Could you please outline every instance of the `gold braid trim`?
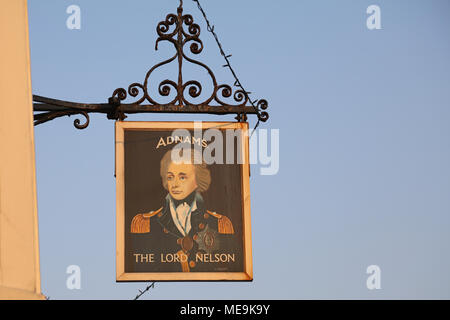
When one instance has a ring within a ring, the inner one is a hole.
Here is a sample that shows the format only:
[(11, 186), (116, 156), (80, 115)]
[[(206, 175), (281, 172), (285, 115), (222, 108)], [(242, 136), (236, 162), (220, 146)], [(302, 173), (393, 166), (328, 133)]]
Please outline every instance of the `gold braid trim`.
[[(190, 272), (189, 264), (187, 260), (187, 255), (182, 251), (184, 250), (181, 250), (177, 252), (177, 253), (180, 259), (180, 263), (182, 268), (182, 272)], [(184, 262), (181, 260), (185, 260)]]
[(149, 233), (150, 231), (150, 218), (156, 215), (161, 212), (162, 208), (162, 207), (156, 211), (152, 211), (148, 213), (137, 214), (133, 219), (131, 225), (131, 233), (136, 233), (140, 234), (145, 233)]
[(233, 225), (230, 219), (227, 217), (208, 210), (206, 210), (208, 214), (209, 214), (218, 219), (218, 232), (221, 234), (234, 234), (234, 230)]

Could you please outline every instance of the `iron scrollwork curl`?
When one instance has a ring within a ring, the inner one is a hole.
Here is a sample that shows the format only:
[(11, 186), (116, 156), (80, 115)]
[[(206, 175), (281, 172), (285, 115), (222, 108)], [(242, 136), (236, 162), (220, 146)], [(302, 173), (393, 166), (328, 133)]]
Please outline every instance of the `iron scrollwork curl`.
[[(163, 106), (172, 105), (182, 108), (185, 106), (208, 106), (212, 101), (219, 106), (226, 106), (243, 107), (248, 103), (249, 99), (248, 95), (243, 90), (237, 90), (233, 93), (232, 87), (226, 84), (219, 85), (213, 72), (208, 66), (201, 62), (187, 56), (184, 51), (185, 46), (189, 46), (189, 50), (192, 54), (197, 55), (203, 51), (204, 47), (202, 40), (199, 38), (201, 30), (200, 26), (194, 22), (192, 15), (188, 14), (183, 15), (182, 2), (177, 10), (177, 14), (168, 14), (164, 20), (158, 23), (156, 30), (158, 37), (155, 44), (155, 50), (158, 50), (158, 44), (162, 41), (167, 41), (173, 44), (176, 51), (175, 55), (168, 59), (152, 67), (146, 74), (143, 84), (135, 83), (129, 85), (128, 90), (121, 88), (116, 89), (113, 94), (113, 97), (117, 97), (120, 101), (126, 100), (128, 96), (133, 97), (141, 96), (131, 104), (139, 105), (147, 101), (151, 105)], [(169, 102), (164, 104), (157, 102), (157, 97), (152, 97), (149, 92), (150, 78), (153, 72), (157, 69), (175, 60), (178, 60), (178, 77), (177, 81), (166, 79), (159, 83), (157, 91), (160, 97), (167, 97), (173, 92), (172, 90), (176, 91), (176, 96)], [(203, 86), (199, 81), (193, 80), (183, 81), (182, 66), (185, 61), (197, 65), (206, 70), (210, 77), (213, 86), (211, 94), (201, 102), (194, 103), (188, 98), (199, 98), (203, 91)], [(231, 105), (223, 100), (223, 98), (229, 98), (233, 100)]]
[(268, 104), (267, 100), (263, 99), (262, 99), (257, 102), (258, 110), (264, 110), (258, 113), (258, 119), (263, 122), (265, 122), (269, 119), (269, 115), (267, 111), (264, 111), (268, 108)]
[(74, 120), (74, 126), (78, 129), (83, 129), (87, 128), (90, 122), (90, 119), (88, 113), (84, 111), (80, 111), (79, 114), (83, 115), (85, 118), (85, 122), (83, 124), (79, 124), (81, 123), (81, 120), (77, 118), (77, 119)]
[(75, 115), (81, 115), (85, 117), (85, 119), (84, 123), (81, 123), (81, 121), (78, 117), (73, 122), (74, 127), (78, 129), (83, 129), (87, 128), (90, 122), (90, 118), (88, 113), (86, 111), (76, 110), (66, 110), (64, 111), (57, 111), (42, 113), (34, 115), (34, 125), (36, 125), (41, 124), (59, 117)]

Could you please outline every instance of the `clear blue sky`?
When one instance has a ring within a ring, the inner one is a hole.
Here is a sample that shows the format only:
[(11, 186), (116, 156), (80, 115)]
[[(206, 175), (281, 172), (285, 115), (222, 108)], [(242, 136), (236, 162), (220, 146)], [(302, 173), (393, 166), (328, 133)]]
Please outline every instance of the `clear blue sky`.
[[(241, 80), (255, 98), (266, 98), (269, 102), (270, 119), (262, 128), (280, 130), (280, 172), (273, 176), (251, 175), (251, 191), (254, 281), (250, 283), (158, 283), (144, 299), (372, 299), (450, 298), (450, 18), (449, 0), (331, 1), (254, 1), (202, 1), (202, 4), (213, 24)], [(132, 299), (145, 283), (115, 283), (115, 221), (114, 122), (93, 114), (89, 128), (79, 131), (72, 126), (74, 117), (58, 119), (35, 128), (42, 291), (52, 299)], [(169, 57), (167, 44), (155, 53), (156, 25), (169, 13), (175, 13), (179, 1), (29, 0), (29, 15), (33, 94), (80, 102), (106, 102), (114, 89), (142, 81), (151, 66)], [(204, 21), (193, 1), (185, 0), (185, 12), (191, 13), (202, 28), (201, 38), (206, 48), (200, 59), (212, 68), (221, 82), (233, 84), (211, 35), (206, 30)], [(233, 120), (233, 117), (134, 115), (126, 120)], [(381, 290), (367, 290), (366, 267), (373, 264), (381, 267)], [(68, 30), (66, 9), (71, 3), (81, 7), (81, 30)], [(381, 30), (368, 30), (366, 9), (372, 3), (381, 7)], [(73, 264), (81, 266), (81, 290), (68, 290), (66, 268)], [(193, 69), (191, 79), (198, 76)]]

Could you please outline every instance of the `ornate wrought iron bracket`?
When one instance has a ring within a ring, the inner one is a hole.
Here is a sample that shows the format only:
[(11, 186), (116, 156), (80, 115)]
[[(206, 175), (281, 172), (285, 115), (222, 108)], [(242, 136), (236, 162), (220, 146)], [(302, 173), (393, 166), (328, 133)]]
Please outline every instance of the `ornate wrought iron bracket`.
[[(125, 120), (126, 114), (143, 113), (196, 113), (223, 115), (228, 114), (236, 114), (236, 121), (247, 121), (247, 114), (256, 114), (259, 121), (266, 122), (269, 116), (267, 111), (268, 104), (266, 100), (261, 99), (252, 103), (249, 99), (248, 93), (239, 89), (234, 91), (230, 85), (218, 83), (214, 74), (208, 66), (187, 56), (184, 52), (185, 45), (189, 45), (189, 49), (192, 54), (197, 55), (203, 51), (203, 42), (199, 39), (200, 31), (199, 25), (195, 24), (192, 16), (188, 14), (183, 15), (182, 0), (177, 10), (177, 14), (168, 14), (164, 21), (159, 22), (156, 29), (158, 36), (154, 49), (158, 51), (158, 44), (162, 41), (168, 41), (174, 45), (176, 52), (172, 57), (153, 66), (147, 73), (143, 83), (133, 83), (128, 86), (127, 90), (123, 88), (116, 89), (106, 103), (89, 104), (64, 101), (33, 95), (34, 119), (34, 126), (63, 116), (80, 115), (86, 117), (83, 124), (79, 119), (75, 119), (74, 126), (78, 129), (85, 129), (89, 124), (89, 113), (105, 113), (108, 119), (119, 120)], [(151, 95), (149, 91), (151, 84), (151, 76), (156, 69), (175, 60), (178, 62), (178, 78), (176, 82), (168, 79), (164, 80), (157, 86), (159, 97), (169, 97), (174, 88), (175, 97), (169, 103), (159, 103), (158, 98)], [(208, 73), (213, 85), (212, 92), (203, 101), (195, 103), (190, 99), (199, 97), (202, 93), (202, 86), (200, 82), (195, 80), (183, 81), (182, 65), (186, 61), (205, 69)], [(128, 99), (135, 98), (135, 102), (123, 103)], [(184, 95), (187, 90), (188, 95)]]

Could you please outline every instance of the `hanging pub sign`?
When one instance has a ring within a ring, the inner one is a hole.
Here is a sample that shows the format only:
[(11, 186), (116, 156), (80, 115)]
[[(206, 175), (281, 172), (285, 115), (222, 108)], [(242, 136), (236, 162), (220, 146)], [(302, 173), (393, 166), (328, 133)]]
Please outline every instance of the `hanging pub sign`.
[(116, 125), (117, 232), (116, 281), (154, 281), (167, 280), (172, 281), (219, 280), (248, 281), (253, 279), (251, 249), (248, 131), (248, 123), (224, 122), (126, 122), (118, 121)]

